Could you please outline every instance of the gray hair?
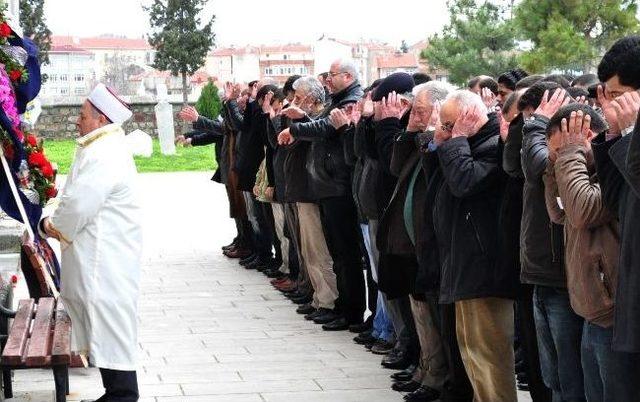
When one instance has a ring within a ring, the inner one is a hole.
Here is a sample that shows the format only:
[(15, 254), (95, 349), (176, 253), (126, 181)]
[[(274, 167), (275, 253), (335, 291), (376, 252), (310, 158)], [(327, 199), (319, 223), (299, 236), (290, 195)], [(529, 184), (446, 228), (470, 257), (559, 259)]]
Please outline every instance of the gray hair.
[(339, 67), (339, 71), (341, 72), (348, 73), (355, 79), (353, 80), (359, 80), (359, 75), (356, 63), (351, 59), (339, 59), (334, 62), (334, 64), (337, 63)]
[(303, 76), (295, 81), (292, 86), (294, 90), (298, 90), (303, 92), (313, 98), (316, 103), (324, 103), (325, 99), (325, 92), (324, 88), (322, 84), (316, 77), (310, 76)]
[(453, 92), (455, 89), (453, 86), (447, 83), (439, 81), (431, 81), (418, 85), (414, 87), (412, 93), (414, 98), (421, 94), (425, 92), (429, 95), (431, 102), (444, 101), (449, 93)]
[(456, 90), (448, 94), (445, 100), (455, 100), (461, 108), (464, 108), (473, 106), (477, 106), (482, 114), (488, 114), (488, 110), (486, 106), (483, 102), (480, 96), (466, 89), (461, 90)]

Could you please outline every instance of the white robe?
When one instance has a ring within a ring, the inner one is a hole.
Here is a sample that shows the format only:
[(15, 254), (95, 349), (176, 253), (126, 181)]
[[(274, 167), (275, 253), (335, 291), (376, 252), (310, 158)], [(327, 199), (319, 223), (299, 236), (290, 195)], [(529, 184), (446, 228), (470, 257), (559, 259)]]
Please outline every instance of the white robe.
[(137, 307), (142, 246), (141, 210), (138, 202), (135, 185), (137, 172), (133, 159), (126, 145), (124, 132), (119, 125), (110, 124), (86, 135), (78, 140), (79, 145), (57, 209), (51, 217), (51, 223), (61, 238), (62, 250), (61, 273), (61, 297), (72, 321), (72, 350), (89, 355), (92, 366), (116, 370), (131, 371), (136, 370), (137, 341)]

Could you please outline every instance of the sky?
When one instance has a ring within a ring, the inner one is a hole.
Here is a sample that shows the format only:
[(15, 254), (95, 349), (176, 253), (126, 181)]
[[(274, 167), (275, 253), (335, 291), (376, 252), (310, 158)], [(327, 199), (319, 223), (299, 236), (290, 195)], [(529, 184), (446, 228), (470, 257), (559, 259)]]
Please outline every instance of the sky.
[[(203, 14), (206, 18), (216, 14), (215, 29), (217, 46), (302, 42), (308, 43), (318, 39), (322, 34), (346, 40), (378, 39), (398, 47), (403, 39), (410, 45), (426, 38), (432, 34), (441, 30), (448, 20), (445, 0), (396, 0), (388, 1), (328, 0), (310, 1), (304, 0), (279, 2), (254, 0), (209, 0)], [(47, 22), (54, 35), (91, 36), (106, 34), (123, 35), (129, 37), (142, 37), (149, 31), (148, 16), (142, 9), (142, 5), (149, 4), (151, 0), (45, 0)]]

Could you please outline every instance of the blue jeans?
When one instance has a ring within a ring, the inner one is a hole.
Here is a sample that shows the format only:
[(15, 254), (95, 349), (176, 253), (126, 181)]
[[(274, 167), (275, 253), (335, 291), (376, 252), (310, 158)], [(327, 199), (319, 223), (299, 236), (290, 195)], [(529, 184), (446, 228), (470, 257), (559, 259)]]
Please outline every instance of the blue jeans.
[(638, 400), (638, 386), (640, 382), (640, 353), (612, 352), (611, 344), (613, 333), (613, 328), (603, 328), (597, 325), (585, 322), (582, 337), (582, 364), (584, 373), (585, 393), (589, 402), (606, 402), (610, 401), (621, 402), (632, 402)]
[(574, 313), (570, 305), (568, 293), (566, 289), (542, 286), (536, 286), (533, 297), (535, 322), (537, 331), (541, 370), (545, 385), (552, 390), (554, 402), (581, 401), (585, 400), (580, 348), (582, 335), (583, 319)]
[(394, 340), (394, 328), (392, 323), (389, 317), (388, 317), (384, 303), (382, 292), (378, 292), (377, 304), (376, 309), (376, 314), (373, 323), (373, 329), (372, 336), (379, 339), (392, 343)]

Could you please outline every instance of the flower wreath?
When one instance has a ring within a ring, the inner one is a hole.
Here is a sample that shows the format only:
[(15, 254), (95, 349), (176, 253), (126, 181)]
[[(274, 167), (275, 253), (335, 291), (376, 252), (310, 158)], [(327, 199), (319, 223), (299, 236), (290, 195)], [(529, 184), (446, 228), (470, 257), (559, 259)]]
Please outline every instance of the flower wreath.
[[(54, 167), (45, 155), (42, 141), (33, 134), (21, 131), (21, 122), (18, 110), (16, 94), (14, 86), (28, 81), (29, 75), (26, 69), (12, 53), (12, 48), (9, 44), (8, 40), (13, 34), (11, 29), (7, 23), (4, 13), (6, 6), (0, 11), (0, 106), (10, 123), (11, 127), (0, 126), (0, 141), (4, 154), (11, 165), (16, 165), (16, 159), (15, 141), (19, 141), (24, 149), (26, 159), (19, 162), (16, 174), (19, 181), (18, 186), (24, 195), (35, 205), (45, 206), (48, 201), (57, 195), (57, 189), (55, 185), (55, 179), (56, 173)], [(10, 134), (8, 130), (14, 131)]]

